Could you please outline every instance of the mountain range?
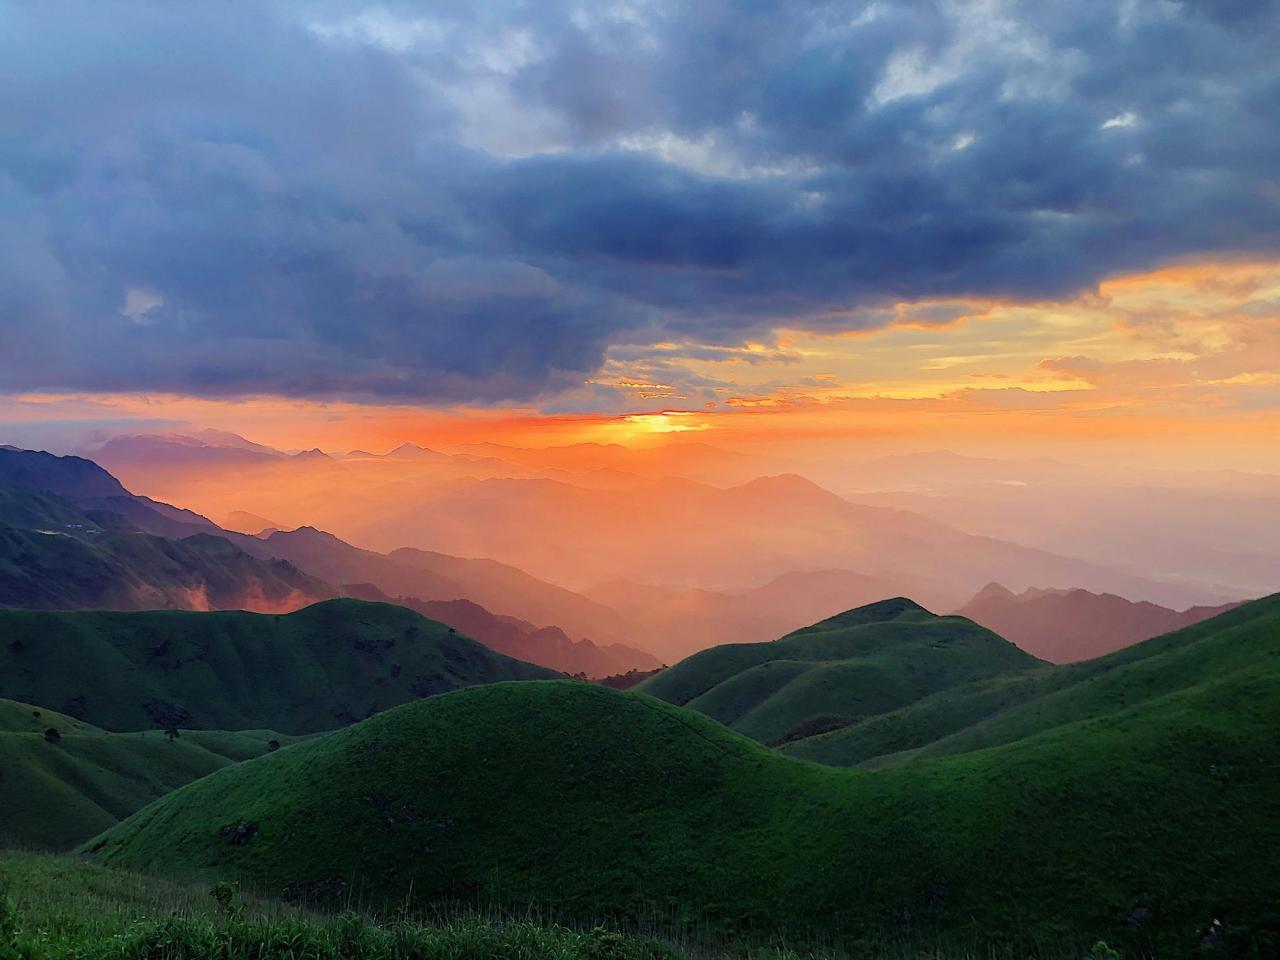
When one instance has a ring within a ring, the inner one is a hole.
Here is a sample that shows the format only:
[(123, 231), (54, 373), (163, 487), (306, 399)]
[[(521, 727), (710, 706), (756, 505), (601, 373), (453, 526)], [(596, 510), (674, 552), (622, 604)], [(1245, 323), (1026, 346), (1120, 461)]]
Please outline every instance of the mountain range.
[[(399, 456), (362, 453), (309, 460), (228, 448), (236, 466), (209, 466), (207, 454), (191, 454), (191, 443), (156, 437), (115, 440), (94, 454), (127, 482), (161, 499), (175, 499), (215, 517), (240, 509), (291, 527), (310, 524), (360, 546), (386, 553), (404, 547), (496, 560), (580, 593), (616, 581), (738, 593), (795, 572), (843, 570), (890, 582), (889, 594), (909, 595), (935, 609), (954, 609), (992, 580), (1018, 590), (1040, 585), (1076, 587), (1179, 607), (1237, 599), (1229, 587), (1196, 578), (1153, 579), (1095, 549), (1076, 556), (1027, 545), (1018, 530), (994, 537), (956, 518), (943, 522), (915, 512), (850, 501), (783, 469), (777, 461), (684, 441), (642, 452), (591, 444), (535, 451), (488, 445)], [(856, 476), (858, 471), (813, 467), (816, 476)], [(567, 624), (498, 609), (537, 623), (558, 623), (577, 639)], [(591, 632), (592, 640), (626, 641)]]
[[(0, 606), (40, 609), (237, 609), (283, 613), (347, 593), (334, 583), (372, 581), (389, 594), (404, 595), (406, 605), (468, 601), (434, 608), (450, 626), (478, 634), (474, 639), (557, 670), (599, 676), (658, 666), (658, 661), (643, 651), (614, 642), (598, 646), (585, 636), (618, 636), (624, 631), (618, 614), (583, 597), (493, 561), (469, 560), (425, 551), (401, 550), (389, 556), (363, 551), (310, 527), (257, 538), (221, 528), (201, 515), (129, 493), (114, 477), (87, 459), (0, 448)], [(575, 641), (554, 624), (558, 616), (583, 638)], [(525, 617), (491, 614), (478, 600)]]
[[(115, 509), (117, 502), (150, 515), (157, 527), (169, 527), (173, 522), (144, 503), (123, 497), (110, 497), (111, 508), (95, 508), (26, 486), (0, 486), (0, 605), (44, 609), (144, 609), (161, 608), (206, 609), (233, 608), (284, 612), (335, 595), (331, 586), (283, 561), (253, 557), (219, 536), (201, 531), (177, 540), (144, 532)], [(0, 450), (0, 482), (4, 479), (4, 466), (23, 454)], [(101, 502), (93, 497), (81, 503)]]

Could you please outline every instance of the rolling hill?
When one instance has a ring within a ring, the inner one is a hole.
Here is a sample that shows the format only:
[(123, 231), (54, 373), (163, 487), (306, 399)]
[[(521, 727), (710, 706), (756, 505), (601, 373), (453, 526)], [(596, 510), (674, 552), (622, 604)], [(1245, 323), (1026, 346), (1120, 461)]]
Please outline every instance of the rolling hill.
[(1248, 693), (1253, 674), (1264, 677), (1280, 665), (1280, 598), (1280, 593), (1236, 608), (1188, 628), (1134, 645), (1095, 660), (987, 679), (952, 688), (893, 711), (841, 729), (788, 744), (782, 749), (793, 756), (835, 765), (871, 764), (882, 766), (902, 763), (920, 757), (949, 755), (1008, 744), (1040, 731), (1062, 728), (1184, 697), (1196, 690), (1237, 688), (1246, 699), (1236, 709), (1243, 713), (1267, 710), (1266, 689)]
[(858, 607), (771, 642), (723, 645), (699, 652), (642, 683), (636, 689), (675, 704), (690, 707), (764, 743), (780, 743), (854, 723), (867, 716), (884, 713), (941, 690), (981, 678), (1034, 668), (1041, 662), (981, 626), (959, 617), (938, 617), (904, 597)]
[(1188, 626), (1225, 612), (1237, 604), (1212, 607), (1200, 606), (1178, 611), (1147, 602), (1134, 602), (1112, 594), (1098, 594), (1078, 589), (1030, 589), (1016, 595), (997, 584), (990, 584), (956, 612), (985, 626), (1039, 657), (1054, 663), (1068, 663), (1095, 658), (1141, 641)]
[(1055, 727), (994, 748), (871, 772), (828, 768), (783, 757), (701, 715), (640, 694), (570, 683), (497, 684), (434, 697), (212, 775), (166, 796), (84, 846), (101, 863), (194, 876), (223, 876), (297, 896), (386, 904), (451, 899), (480, 904), (538, 905), (575, 918), (664, 919), (748, 936), (784, 932), (792, 941), (822, 937), (870, 952), (914, 938), (1033, 954), (1049, 949), (1064, 956), (1102, 938), (1129, 955), (1189, 954), (1219, 918), (1242, 949), (1270, 935), (1256, 926), (1280, 897), (1280, 878), (1265, 852), (1280, 839), (1280, 674), (1272, 657), (1120, 712)]
[(28, 704), (0, 699), (0, 846), (66, 849), (107, 828), (169, 791), (232, 763), (262, 755), (295, 739), (268, 730), (222, 731), (181, 731), (173, 740), (162, 730), (128, 733), (109, 733), (75, 718)]
[(154, 611), (137, 613), (0, 610), (0, 696), (31, 703), (56, 705), (56, 709), (110, 730), (125, 731), (171, 726), (223, 730), (268, 728), (294, 734), (333, 729), (409, 700), (478, 683), (560, 676), (556, 672), (509, 658), (403, 607), (345, 599), (318, 603), (288, 615), (221, 612)]

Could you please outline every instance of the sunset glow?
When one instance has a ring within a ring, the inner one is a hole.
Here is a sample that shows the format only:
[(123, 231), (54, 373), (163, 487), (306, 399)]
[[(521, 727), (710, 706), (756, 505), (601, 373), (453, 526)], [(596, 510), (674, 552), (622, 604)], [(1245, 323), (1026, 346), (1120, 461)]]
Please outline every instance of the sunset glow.
[[(1193, 435), (1210, 444), (1221, 461), (1249, 469), (1276, 468), (1280, 457), (1280, 266), (1271, 260), (1188, 264), (1111, 278), (1067, 301), (904, 301), (889, 307), (890, 323), (858, 330), (856, 312), (845, 330), (832, 332), (780, 327), (770, 340), (731, 348), (672, 342), (615, 349), (590, 383), (517, 409), (251, 397), (226, 400), (157, 394), (18, 393), (0, 401), (0, 411), (13, 430), (66, 429), (73, 445), (123, 432), (181, 431), (196, 425), (242, 433), (286, 449), (389, 449), (408, 439), (432, 447), (491, 441), (530, 448), (589, 442), (648, 445), (677, 435), (721, 436), (742, 444), (846, 440), (876, 450), (902, 444), (950, 445), (990, 450), (991, 438), (1036, 450), (1044, 443), (1079, 442), (1088, 456), (1107, 457), (1107, 443), (1137, 441), (1150, 456)], [(617, 391), (606, 407), (592, 407), (591, 383)]]

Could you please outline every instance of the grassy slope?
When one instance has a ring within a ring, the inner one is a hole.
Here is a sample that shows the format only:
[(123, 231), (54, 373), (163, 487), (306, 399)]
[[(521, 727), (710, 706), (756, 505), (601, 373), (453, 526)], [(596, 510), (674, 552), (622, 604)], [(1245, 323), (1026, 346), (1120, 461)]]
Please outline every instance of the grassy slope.
[(773, 742), (795, 737), (814, 723), (848, 724), (863, 717), (884, 713), (943, 689), (991, 675), (1036, 667), (1040, 662), (984, 628), (960, 617), (937, 617), (907, 599), (899, 598), (859, 607), (769, 643), (723, 645), (699, 652), (643, 683), (637, 689), (673, 703), (696, 709), (760, 741)]
[(985, 680), (947, 690), (896, 711), (874, 717), (844, 729), (787, 744), (781, 749), (793, 756), (836, 765), (901, 763), (914, 757), (960, 753), (1006, 743), (1052, 727), (1121, 712), (1147, 701), (1192, 688), (1210, 678), (1219, 680), (1238, 673), (1251, 674), (1262, 664), (1274, 664), (1280, 655), (1280, 594), (1242, 606), (1189, 628), (1140, 643), (1096, 660)]
[(408, 700), (477, 683), (557, 676), (551, 671), (495, 653), (444, 626), (398, 606), (335, 599), (286, 615), (216, 612), (157, 611), (140, 613), (0, 611), (0, 696), (52, 706), (112, 730), (137, 730), (172, 725), (203, 729), (273, 729), (295, 734), (332, 729)]
[[(461, 691), (389, 711), (353, 727), (220, 772), (161, 799), (90, 845), (105, 863), (206, 876), (237, 876), (271, 891), (324, 891), (341, 879), (371, 903), (453, 896), (483, 902), (552, 904), (575, 915), (662, 916), (738, 929), (830, 934), (882, 943), (907, 934), (1081, 945), (1096, 938), (1191, 948), (1212, 918), (1254, 922), (1280, 898), (1280, 876), (1258, 851), (1274, 849), (1280, 832), (1280, 675), (1270, 661), (1250, 676), (1236, 673), (1097, 720), (1085, 720), (1000, 748), (873, 772), (827, 768), (779, 756), (702, 715), (641, 695), (570, 683), (504, 684)], [(257, 829), (246, 846), (232, 845), (220, 828), (243, 822)], [(1136, 932), (1124, 921), (1139, 906), (1150, 912)]]
[[(172, 743), (162, 730), (114, 735), (66, 715), (10, 700), (0, 700), (0, 842), (31, 848), (68, 848), (111, 826), (171, 790), (228, 765), (267, 753), (270, 740), (286, 745), (293, 739), (267, 730), (237, 731), (183, 731)], [(61, 740), (51, 744), (44, 735), (47, 728), (57, 729)]]

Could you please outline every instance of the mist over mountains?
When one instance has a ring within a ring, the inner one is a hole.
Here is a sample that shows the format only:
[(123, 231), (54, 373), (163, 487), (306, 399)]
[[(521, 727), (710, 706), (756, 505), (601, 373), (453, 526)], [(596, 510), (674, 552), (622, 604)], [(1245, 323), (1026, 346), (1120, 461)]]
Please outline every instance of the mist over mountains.
[[(1076, 551), (1056, 553), (1037, 544), (1033, 522), (1003, 526), (1001, 537), (971, 517), (949, 524), (909, 510), (881, 508), (908, 476), (978, 478), (991, 493), (1010, 490), (1009, 472), (1020, 478), (1022, 501), (1037, 501), (1036, 514), (1054, 516), (1062, 473), (1053, 464), (987, 461), (933, 455), (868, 463), (864, 491), (842, 498), (795, 474), (751, 475), (756, 468), (780, 469), (781, 461), (685, 441), (640, 451), (591, 445), (530, 451), (491, 444), (420, 456), (357, 454), (308, 459), (221, 447), (236, 464), (209, 468), (206, 447), (156, 437), (113, 440), (97, 454), (126, 481), (145, 484), (159, 499), (177, 493), (209, 516), (241, 509), (292, 527), (308, 522), (361, 546), (387, 552), (406, 546), (497, 560), (577, 591), (591, 590), (613, 581), (739, 593), (796, 572), (842, 570), (901, 583), (899, 592), (920, 596), (934, 607), (955, 608), (992, 580), (1018, 590), (1045, 585), (1109, 592), (1176, 607), (1234, 599), (1228, 565), (1217, 575), (1171, 571), (1168, 579), (1153, 578), (1127, 559), (1117, 564), (1104, 544), (1075, 543)], [(1100, 511), (1113, 530), (1129, 529), (1133, 538), (1146, 537), (1148, 518), (1119, 502)], [(832, 465), (811, 464), (813, 476), (836, 473)], [(1170, 497), (1191, 495), (1169, 478)], [(839, 471), (846, 487), (861, 465)], [(198, 450), (184, 466), (185, 450)]]
[[(90, 460), (68, 460), (66, 469), (50, 468), (57, 458), (10, 455), (10, 478), (76, 494), (81, 505), (118, 514), (140, 530), (184, 543), (197, 533), (221, 537), (245, 555), (240, 564), (280, 562), (317, 580), (293, 595), (283, 588), (215, 589), (208, 601), (173, 595), (164, 605), (288, 609), (345, 592), (345, 585), (370, 584), (375, 598), (400, 598), (411, 606), (469, 600), (484, 616), (461, 604), (433, 608), (505, 652), (592, 677), (650, 668), (720, 643), (764, 641), (858, 604), (895, 594), (913, 596), (933, 609), (960, 609), (986, 583), (999, 582), (1017, 590), (1085, 591), (1167, 608), (1218, 607), (1226, 598), (1211, 582), (1155, 581), (1121, 569), (968, 533), (908, 511), (860, 505), (793, 474), (722, 486), (659, 474), (666, 466), (682, 467), (709, 479), (762, 463), (702, 443), (676, 444), (669, 462), (658, 451), (579, 447), (533, 451), (485, 446), (451, 454), (405, 443), (384, 455), (364, 453), (299, 457), (227, 434), (206, 432), (196, 436), (119, 437), (101, 449), (119, 468), (157, 491), (188, 485), (209, 506), (200, 514), (136, 495)], [(987, 461), (928, 454), (871, 462), (864, 480), (887, 485), (943, 464), (951, 480), (1007, 486), (1011, 475), (1028, 485), (1060, 473), (1052, 461)], [(1059, 630), (1053, 636), (984, 614), (1026, 648), (1056, 660), (1086, 658), (1191, 621), (1157, 617), (1144, 626), (1121, 627), (1110, 617), (1111, 633)], [(335, 526), (391, 549), (365, 549), (311, 526), (280, 530), (282, 519), (321, 499)], [(232, 515), (251, 536), (217, 526), (203, 514)], [(1182, 478), (1194, 487), (1206, 478)]]

